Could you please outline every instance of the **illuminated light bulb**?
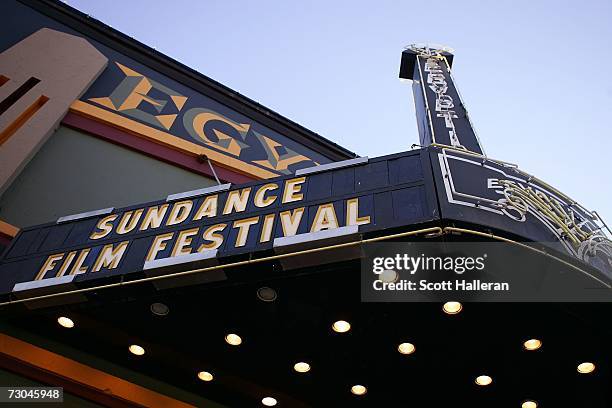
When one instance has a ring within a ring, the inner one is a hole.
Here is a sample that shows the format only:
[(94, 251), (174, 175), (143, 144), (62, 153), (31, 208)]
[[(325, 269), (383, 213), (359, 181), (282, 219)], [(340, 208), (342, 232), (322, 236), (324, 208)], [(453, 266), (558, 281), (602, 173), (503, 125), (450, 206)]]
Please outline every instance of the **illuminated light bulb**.
[(443, 309), (445, 313), (453, 315), (453, 314), (457, 314), (461, 311), (463, 307), (461, 303), (459, 302), (453, 301), (449, 301), (451, 302), (447, 302), (443, 305)]
[(531, 351), (539, 349), (542, 345), (542, 341), (538, 339), (530, 339), (526, 341), (525, 341), (523, 345), (525, 349)]
[(294, 365), (294, 369), (296, 372), (303, 373), (309, 372), (311, 368), (309, 364), (305, 362), (299, 362)]
[(398, 351), (402, 354), (407, 355), (411, 354), (415, 352), (415, 346), (411, 343), (401, 343), (398, 347)]
[(577, 371), (582, 374), (586, 374), (591, 373), (595, 370), (595, 364), (590, 362), (583, 362), (577, 366)]
[(348, 332), (350, 330), (351, 326), (349, 322), (342, 320), (340, 320), (333, 323), (332, 328), (335, 332), (342, 333)]
[(74, 327), (74, 323), (71, 319), (67, 317), (62, 316), (57, 319), (58, 324), (66, 328), (72, 328)]
[(242, 342), (242, 340), (240, 336), (236, 334), (230, 333), (225, 336), (225, 340), (227, 343), (231, 345), (236, 346), (240, 345)]
[(270, 397), (266, 397), (262, 399), (262, 404), (266, 406), (274, 406), (277, 404), (277, 400), (274, 398)]
[(534, 401), (530, 400), (526, 401), (524, 401), (521, 406), (523, 408), (537, 408), (538, 404)]
[(135, 355), (140, 356), (145, 354), (145, 351), (143, 347), (134, 344), (129, 346), (129, 351)]
[(475, 381), (476, 384), (482, 386), (486, 386), (492, 383), (492, 379), (490, 376), (486, 375), (481, 375), (476, 378)]
[(355, 395), (361, 396), (362, 395), (366, 394), (367, 390), (367, 389), (365, 386), (361, 385), (353, 385), (351, 388), (351, 392)]
[(202, 371), (197, 374), (197, 375), (199, 379), (203, 381), (208, 382), (213, 380), (213, 375), (209, 372), (205, 371)]

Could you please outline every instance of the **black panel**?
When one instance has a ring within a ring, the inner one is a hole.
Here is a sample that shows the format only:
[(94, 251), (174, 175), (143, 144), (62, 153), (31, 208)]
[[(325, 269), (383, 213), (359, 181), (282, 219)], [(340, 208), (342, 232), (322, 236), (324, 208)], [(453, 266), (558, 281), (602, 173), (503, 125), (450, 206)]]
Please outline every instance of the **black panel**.
[(376, 162), (355, 168), (355, 191), (359, 192), (384, 187), (389, 184), (388, 170), (386, 161), (382, 162)]
[(469, 119), (468, 114), (460, 98), (449, 69), (450, 68), (449, 55), (445, 53), (443, 57), (430, 56), (419, 54), (416, 58), (413, 91), (415, 99), (417, 119), (421, 143), (425, 146), (435, 143), (462, 148), (481, 154), (483, 150)]
[(388, 161), (389, 175), (389, 183), (394, 184), (407, 183), (419, 181), (423, 178), (423, 172), (420, 157), (416, 155), (411, 156), (407, 156)]
[(592, 265), (612, 277), (612, 269), (601, 260), (606, 258), (604, 252), (592, 253), (585, 248), (598, 247), (599, 238), (605, 237), (592, 215), (571, 199), (513, 166), (464, 154), (456, 150), (431, 148), (430, 153), (441, 210), (442, 218), (460, 223), (476, 225), (481, 229), (486, 228), (495, 230), (502, 234), (522, 237), (578, 258)]
[[(425, 189), (431, 190), (431, 185), (425, 186), (422, 169), (431, 167), (420, 162), (430, 158), (417, 150), (371, 160), (365, 164), (323, 172), (304, 177), (283, 177), (234, 187), (234, 191), (249, 195), (245, 211), (233, 212), (227, 215), (222, 214), (229, 195), (228, 191), (206, 196), (190, 197), (170, 202), (160, 201), (115, 210), (110, 214), (59, 224), (51, 224), (23, 229), (15, 239), (7, 260), (14, 260), (18, 264), (36, 258), (38, 263), (35, 268), (22, 268), (18, 282), (32, 280), (50, 255), (62, 255), (46, 273), (45, 278), (55, 276), (71, 251), (77, 252), (67, 267), (72, 270), (80, 254), (89, 248), (83, 266), (88, 272), (77, 277), (77, 283), (141, 271), (154, 237), (170, 232), (174, 233), (154, 259), (169, 258), (180, 231), (197, 228), (198, 232), (189, 246), (192, 254), (206, 241), (202, 235), (208, 227), (218, 224), (227, 224), (222, 232), (223, 244), (218, 248), (218, 258), (270, 250), (274, 238), (285, 236), (279, 214), (285, 210), (297, 215), (302, 211), (297, 234), (311, 232), (319, 207), (332, 202), (338, 227), (347, 225), (347, 199), (358, 199), (358, 217), (370, 216), (370, 222), (359, 227), (363, 231), (377, 231), (435, 220), (436, 209), (426, 198)], [(112, 244), (111, 251), (119, 247), (120, 242), (130, 242), (117, 266), (110, 269), (105, 264), (100, 271), (92, 272), (93, 266), (98, 259), (103, 247)], [(162, 206), (169, 205), (160, 228), (140, 229), (148, 208)], [(167, 225), (173, 206), (185, 200), (192, 203), (188, 218), (175, 225)], [(217, 216), (194, 221), (193, 218), (206, 197), (217, 197)], [(260, 187), (271, 184), (277, 187), (266, 193), (266, 197), (276, 196), (274, 203), (266, 208), (255, 207), (253, 198)], [(254, 217), (258, 222), (249, 227), (246, 244), (239, 247), (236, 241), (239, 229), (235, 225), (236, 221)], [(127, 213), (133, 218), (138, 210), (143, 212), (133, 230), (119, 235), (116, 230)], [(275, 214), (272, 238), (260, 243), (263, 221), (266, 214)], [(110, 215), (117, 218), (104, 224), (113, 230), (101, 239), (91, 239), (92, 233), (106, 228), (97, 224)], [(295, 185), (293, 192), (287, 190), (291, 185)], [(0, 274), (4, 267), (0, 263)], [(389, 168), (393, 182), (390, 182)], [(284, 196), (289, 202), (283, 203)]]

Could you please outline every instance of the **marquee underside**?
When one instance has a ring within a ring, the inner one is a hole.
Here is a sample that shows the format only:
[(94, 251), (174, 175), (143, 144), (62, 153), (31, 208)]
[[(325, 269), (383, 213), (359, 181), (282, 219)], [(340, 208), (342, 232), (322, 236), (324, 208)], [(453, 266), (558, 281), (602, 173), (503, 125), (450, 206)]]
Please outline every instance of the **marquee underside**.
[[(612, 398), (609, 370), (611, 331), (604, 323), (611, 312), (610, 304), (508, 303), (464, 303), (464, 310), (455, 316), (443, 313), (440, 303), (362, 303), (360, 297), (359, 261), (353, 260), (285, 272), (274, 262), (225, 269), (227, 281), (159, 290), (151, 282), (120, 288), (101, 289), (88, 294), (88, 302), (34, 310), (17, 305), (2, 310), (9, 324), (96, 356), (227, 406), (257, 406), (264, 396), (274, 396), (282, 406), (452, 406), (457, 400), (475, 407), (518, 406), (526, 399), (533, 399), (543, 406), (573, 406), (608, 407)], [(416, 238), (420, 241), (486, 241), (477, 237), (444, 235), (436, 238)], [(273, 302), (264, 302), (257, 297), (257, 288), (272, 287), (279, 296)], [(584, 360), (597, 363), (596, 375), (577, 374), (576, 366)], [(347, 333), (335, 333), (330, 326), (338, 319), (349, 321), (353, 328)], [(150, 305), (159, 301), (170, 308), (167, 317), (151, 314)], [(529, 338), (542, 339), (543, 347), (536, 351), (525, 351), (522, 343)], [(227, 333), (238, 333), (244, 341), (240, 346), (230, 346), (223, 340)], [(416, 345), (416, 352), (410, 355), (399, 354), (396, 347), (404, 341)], [(77, 324), (71, 330), (60, 327), (55, 319), (61, 315), (70, 317)], [(304, 360), (313, 367), (309, 373), (295, 373), (293, 364)], [(475, 385), (474, 379), (481, 374), (491, 375), (493, 383), (486, 387)], [(363, 396), (352, 395), (349, 388), (355, 384), (367, 385), (368, 392)], [(127, 351), (131, 343), (145, 347), (145, 355), (136, 357)], [(207, 383), (199, 380), (195, 374), (203, 370), (214, 373), (214, 381)], [(529, 274), (533, 264), (516, 261), (516, 273)], [(559, 272), (577, 273), (559, 262)]]

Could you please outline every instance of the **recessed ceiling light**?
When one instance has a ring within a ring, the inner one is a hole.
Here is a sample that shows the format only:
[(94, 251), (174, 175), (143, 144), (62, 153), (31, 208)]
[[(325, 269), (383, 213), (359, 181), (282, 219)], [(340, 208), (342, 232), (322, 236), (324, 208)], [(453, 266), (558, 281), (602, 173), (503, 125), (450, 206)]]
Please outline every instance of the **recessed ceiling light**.
[(277, 299), (277, 292), (273, 289), (269, 287), (262, 287), (257, 290), (257, 297), (261, 300), (265, 302), (271, 302)]
[(62, 316), (57, 319), (58, 324), (59, 324), (63, 327), (68, 328), (72, 328), (74, 327), (74, 323), (71, 319), (67, 317)]
[(535, 401), (529, 400), (525, 401), (524, 401), (521, 406), (523, 408), (537, 408), (538, 404)]
[(242, 342), (242, 340), (240, 336), (236, 334), (232, 333), (225, 335), (225, 340), (228, 344), (236, 346), (240, 345)]
[(398, 350), (401, 354), (405, 354), (406, 355), (414, 353), (415, 349), (415, 346), (411, 343), (402, 343), (398, 346)]
[(587, 374), (593, 372), (595, 369), (595, 364), (590, 362), (583, 362), (577, 366), (577, 371), (582, 374)]
[(157, 302), (151, 304), (150, 309), (153, 314), (159, 316), (165, 316), (169, 314), (169, 307), (165, 304)]
[(538, 339), (530, 339), (526, 341), (525, 341), (523, 345), (526, 350), (530, 350), (530, 351), (539, 349), (542, 345), (542, 341)]
[(443, 309), (445, 313), (450, 314), (457, 314), (461, 311), (463, 307), (461, 303), (459, 302), (453, 301), (449, 301), (451, 302), (447, 302), (443, 305)]
[(145, 352), (144, 348), (138, 345), (137, 345), (134, 344), (129, 346), (129, 351), (134, 354), (140, 356), (145, 354)]
[(340, 320), (333, 323), (332, 328), (335, 332), (342, 333), (344, 333), (350, 330), (351, 326), (349, 322), (342, 320)]
[(365, 386), (361, 385), (353, 385), (351, 388), (351, 392), (355, 395), (362, 395), (366, 394), (367, 390)]
[(204, 371), (200, 371), (198, 374), (198, 378), (202, 380), (203, 381), (208, 382), (213, 380), (213, 376), (210, 372)]
[(266, 406), (274, 406), (277, 404), (277, 400), (274, 398), (270, 397), (266, 397), (262, 399), (262, 404)]
[(310, 371), (310, 364), (309, 364), (305, 362), (299, 362), (294, 365), (294, 369), (296, 372), (303, 373)]
[(481, 375), (476, 378), (475, 381), (476, 384), (482, 386), (486, 386), (492, 383), (492, 379), (490, 376), (486, 375)]

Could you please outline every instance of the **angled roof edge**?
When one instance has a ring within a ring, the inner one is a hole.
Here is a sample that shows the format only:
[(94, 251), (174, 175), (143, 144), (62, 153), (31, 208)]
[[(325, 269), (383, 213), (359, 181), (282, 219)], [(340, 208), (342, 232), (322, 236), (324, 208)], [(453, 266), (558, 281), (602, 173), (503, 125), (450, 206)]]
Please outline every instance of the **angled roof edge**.
[(314, 150), (335, 161), (358, 157), (355, 153), (291, 120), (197, 71), (82, 12), (66, 4), (56, 0), (17, 0), (20, 2), (46, 15), (119, 52), (124, 54), (153, 69), (176, 80), (193, 89), (206, 95), (231, 108), (243, 113), (262, 124), (288, 137), (296, 142)]

